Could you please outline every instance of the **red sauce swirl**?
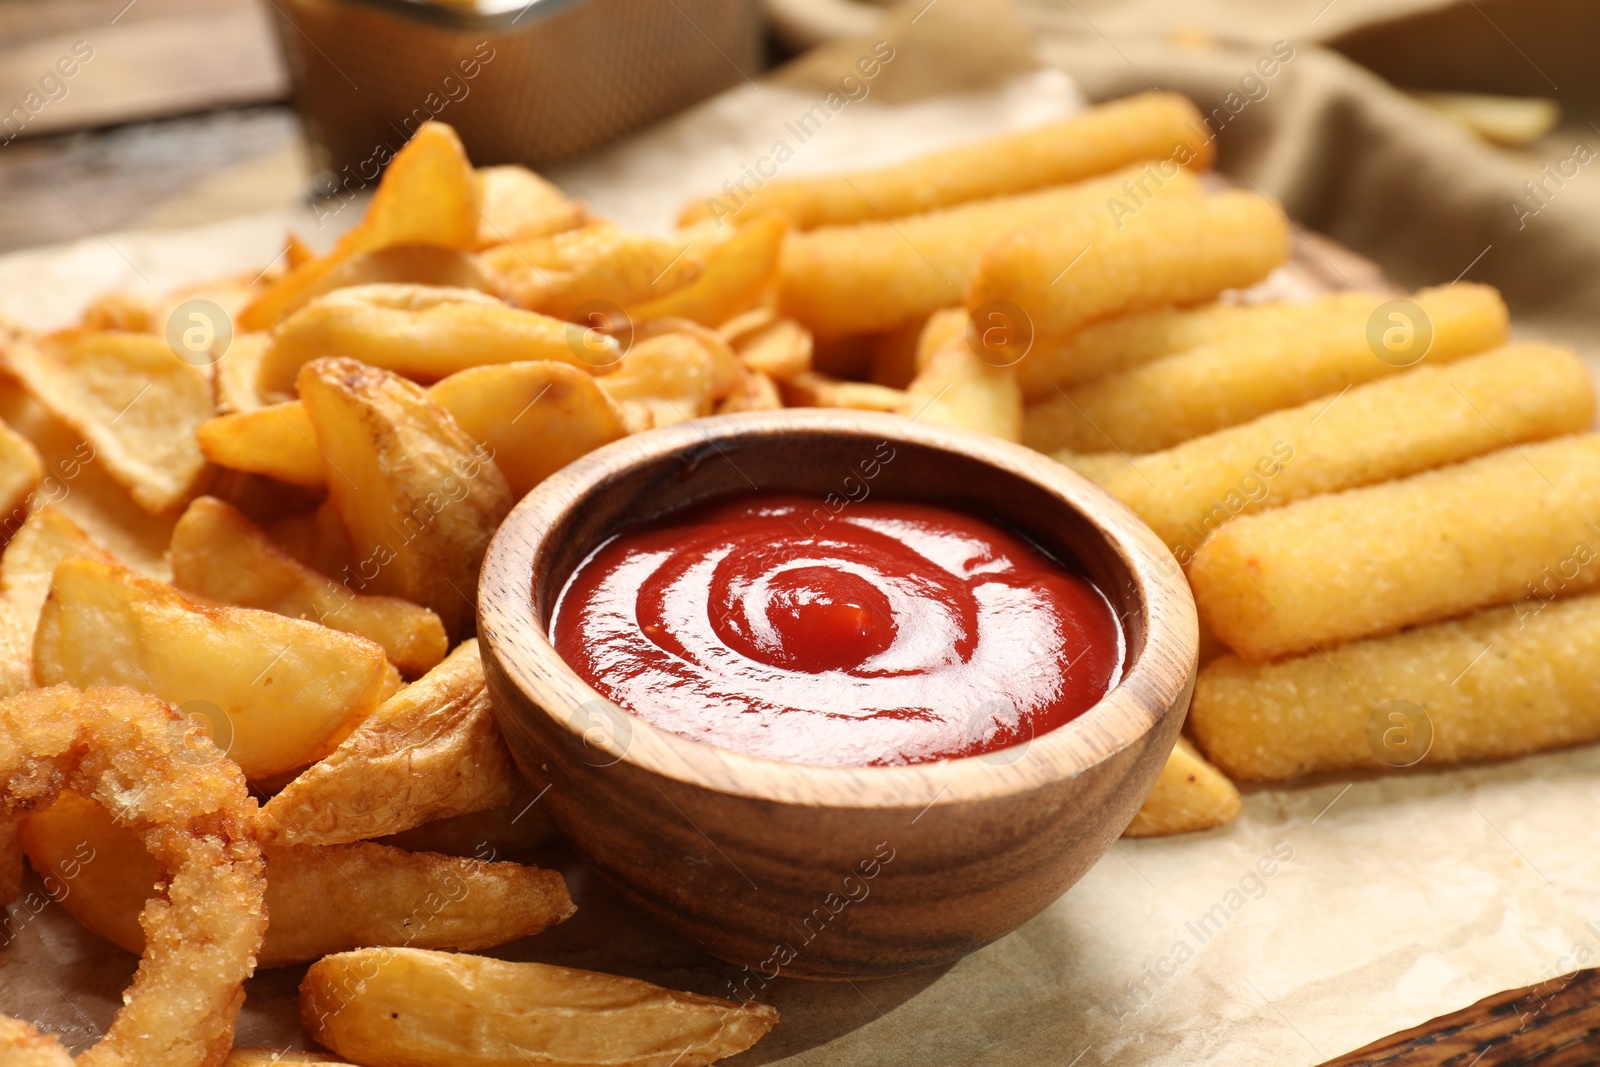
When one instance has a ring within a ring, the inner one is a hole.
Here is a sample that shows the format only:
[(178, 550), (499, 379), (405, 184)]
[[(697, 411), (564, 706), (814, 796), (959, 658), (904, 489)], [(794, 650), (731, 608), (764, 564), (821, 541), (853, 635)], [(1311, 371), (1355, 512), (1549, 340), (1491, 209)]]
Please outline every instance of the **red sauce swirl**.
[(1099, 701), (1121, 676), (1125, 640), (1111, 605), (1097, 587), (1014, 533), (970, 514), (912, 502), (861, 502), (832, 515), (815, 499), (796, 495), (753, 494), (678, 513), (654, 523), (628, 528), (601, 545), (568, 580), (552, 618), (556, 652), (598, 691), (634, 715), (676, 734), (738, 751), (788, 762), (848, 766), (920, 763), (987, 753), (1014, 746), (1068, 722)]

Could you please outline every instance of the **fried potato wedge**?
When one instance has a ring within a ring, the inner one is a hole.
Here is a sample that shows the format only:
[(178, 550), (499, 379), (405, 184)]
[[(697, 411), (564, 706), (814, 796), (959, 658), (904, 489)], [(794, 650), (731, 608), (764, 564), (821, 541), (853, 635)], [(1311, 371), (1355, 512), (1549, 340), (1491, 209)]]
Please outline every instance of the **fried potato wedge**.
[(304, 487), (317, 488), (327, 484), (323, 460), (315, 445), (315, 435), (304, 407), (299, 401), (289, 401), (254, 410), (218, 416), (203, 423), (195, 430), (200, 450), (211, 462), (226, 468), (260, 474)]
[(900, 413), (929, 422), (974, 430), (1012, 441), (1021, 440), (1023, 413), (1021, 392), (1011, 366), (991, 366), (971, 350), (964, 335), (957, 334), (934, 353), (909, 386), (899, 409)]
[(615, 402), (637, 404), (650, 412), (653, 426), (667, 426), (710, 414), (718, 394), (716, 361), (711, 351), (693, 335), (674, 332), (637, 340), (621, 360), (616, 371), (596, 383)]
[[(155, 515), (142, 508), (99, 460), (95, 448), (53, 414), (14, 379), (0, 375), (0, 418), (30, 440), (41, 456), (46, 471), (40, 485), (24, 505), (28, 513), (50, 506), (69, 518), (125, 564), (159, 579), (168, 574), (164, 556), (177, 515), (173, 513)], [(6, 537), (14, 535), (27, 517), (20, 511), (0, 517), (0, 529)]]
[(785, 402), (791, 406), (828, 407), (887, 412), (900, 412), (906, 404), (906, 391), (872, 383), (842, 380), (820, 373), (808, 371), (779, 383), (779, 388)]
[(34, 687), (31, 648), (31, 627), (25, 626), (23, 617), (9, 596), (0, 595), (0, 700)]
[(240, 511), (213, 497), (202, 497), (193, 502), (175, 528), (170, 551), (174, 587), (207, 601), (268, 611), (291, 618), (310, 619), (330, 628), (362, 636), (382, 646), (390, 662), (411, 677), (434, 668), (449, 650), (442, 622), (428, 609), (399, 598), (357, 594), (290, 557)]
[(80, 528), (52, 505), (47, 505), (33, 514), (8, 544), (0, 560), (0, 591), (13, 606), (31, 659), (33, 637), (57, 567), (62, 560), (72, 557), (83, 557), (111, 564), (119, 562)]
[(0, 421), (0, 515), (14, 516), (20, 511), (26, 514), (29, 499), (41, 482), (44, 473), (42, 461), (37, 451), (28, 439)]
[(492, 716), (477, 641), (464, 642), (442, 664), (383, 704), (331, 754), (310, 768), (267, 802), (260, 818), (261, 839), (284, 844), (339, 844), (396, 833), (442, 818), (482, 811), (512, 802), (523, 785)]
[[(378, 945), (405, 945), (428, 948), (483, 949), (533, 934), (559, 923), (575, 912), (560, 872), (515, 864), (410, 852), (369, 842), (331, 847), (265, 847), (268, 926), (257, 965), (267, 968), (303, 963), (333, 952)], [(118, 827), (102, 806), (68, 790), (46, 811), (27, 818), (22, 839), (31, 864), (41, 874), (52, 874), (73, 888), (61, 901), (82, 925), (131, 952), (142, 953), (145, 940), (137, 918), (160, 878), (160, 868), (134, 835)]]
[(354, 579), (352, 553), (348, 536), (331, 500), (325, 500), (312, 511), (288, 515), (274, 523), (268, 530), (269, 536), (290, 556), (318, 573), (344, 583)]
[[(428, 396), (448, 411), (469, 435), (492, 450), (497, 465), (506, 477), (513, 495), (519, 498), (550, 474), (580, 456), (627, 433), (623, 411), (588, 373), (563, 363), (538, 361), (476, 367), (453, 374), (429, 388)], [(257, 473), (307, 487), (326, 486), (326, 460), (317, 450), (308, 412), (300, 401), (291, 401), (241, 415), (221, 416), (202, 425), (199, 432), (202, 449), (218, 466)]]
[(34, 672), (43, 685), (124, 686), (155, 695), (206, 721), (214, 741), (253, 781), (299, 767), (324, 756), (379, 705), (387, 685), (389, 666), (380, 647), (368, 640), (308, 622), (253, 609), (200, 607), (171, 587), (111, 564), (79, 557), (65, 559), (57, 569), (34, 641)]
[(480, 260), (497, 278), (510, 299), (521, 308), (563, 319), (578, 319), (584, 306), (598, 301), (624, 308), (681, 288), (698, 278), (705, 267), (705, 255), (697, 246), (696, 234), (663, 239), (630, 232), (604, 221), (554, 235), (495, 247), (480, 254)]
[(452, 639), (472, 630), (478, 569), (489, 539), (514, 502), (508, 486), (490, 454), (420, 387), (392, 373), (346, 358), (331, 358), (307, 363), (298, 376), (298, 391), (305, 404), (330, 474), (329, 494), (351, 542), (356, 575), (345, 583), (358, 591), (399, 596), (429, 608), (439, 616)]
[(1212, 829), (1231, 821), (1240, 812), (1241, 800), (1237, 787), (1224, 775), (1204, 759), (1188, 740), (1180, 737), (1153, 789), (1124, 832), (1124, 836), (1137, 837), (1164, 836)]
[(197, 492), (208, 468), (194, 437), (197, 427), (214, 414), (211, 384), (207, 373), (177, 357), (162, 338), (153, 335), (118, 332), (70, 332), (39, 343), (14, 333), (5, 344), (6, 364), (49, 411), (80, 434), (94, 449), (98, 459), (142, 508), (154, 513), (174, 510)]
[(589, 337), (584, 327), (507, 305), (476, 290), (407, 285), (369, 285), (337, 290), (310, 303), (283, 322), (274, 333), (272, 347), (262, 362), (258, 384), (265, 391), (292, 392), (298, 371), (307, 361), (332, 354), (347, 356), (427, 384), (476, 365), (551, 359), (603, 371), (616, 360), (617, 344), (610, 336)]
[(222, 1067), (302, 1067), (315, 1064), (325, 1067), (355, 1067), (332, 1055), (291, 1049), (275, 1049), (234, 1047), (222, 1063)]
[(390, 161), (361, 221), (343, 235), (329, 254), (294, 267), (259, 294), (237, 317), (244, 330), (267, 330), (307, 301), (326, 275), (355, 255), (394, 245), (425, 244), (469, 251), (477, 246), (480, 221), (477, 177), (453, 128), (439, 122), (426, 122)]
[(213, 365), (215, 414), (222, 415), (254, 411), (268, 406), (270, 401), (257, 387), (260, 365), (270, 347), (271, 341), (270, 334), (262, 332), (236, 335), (224, 354)]
[(783, 408), (783, 399), (777, 383), (767, 375), (756, 371), (748, 371), (737, 388), (717, 403), (714, 413), (721, 414), (762, 410), (776, 410)]
[(461, 250), (426, 244), (398, 244), (357, 254), (329, 271), (308, 293), (306, 302), (339, 289), (376, 284), (406, 284), (474, 290), (495, 296), (500, 292), (495, 278), (481, 266), (475, 256)]
[(448, 411), (469, 435), (490, 449), (514, 496), (520, 498), (549, 475), (579, 457), (626, 434), (621, 412), (589, 373), (561, 363), (541, 361), (472, 368), (447, 377), (427, 390), (430, 398)]
[(812, 366), (813, 340), (809, 331), (792, 319), (777, 319), (768, 325), (745, 333), (733, 342), (734, 350), (746, 368), (779, 380), (790, 378), (810, 370)]
[(703, 269), (697, 278), (683, 287), (628, 309), (635, 322), (666, 318), (685, 318), (709, 327), (718, 327), (759, 302), (775, 281), (787, 226), (776, 218), (764, 218), (751, 221), (729, 237), (707, 250)]
[(514, 963), (483, 957), (413, 949), (367, 949), (325, 957), (310, 968), (301, 987), (301, 1021), (312, 1038), (349, 1059), (385, 1067), (428, 1067), (441, 1063), (470, 1067), (509, 1067), (526, 1064), (533, 1048), (547, 1064), (602, 1064), (623, 1067), (701, 1067), (749, 1048), (779, 1021), (774, 1008), (756, 1003), (739, 1004), (695, 994), (671, 991), (640, 980), (535, 963)]
[(576, 228), (588, 221), (583, 205), (571, 200), (556, 186), (528, 168), (520, 165), (478, 167), (480, 220), (477, 246), (482, 249), (497, 245), (542, 237)]
[(555, 839), (558, 835), (553, 823), (537, 804), (538, 795), (525, 786), (510, 803), (481, 811), (437, 820), (394, 834), (375, 839), (378, 843), (414, 851), (492, 860), (526, 851)]

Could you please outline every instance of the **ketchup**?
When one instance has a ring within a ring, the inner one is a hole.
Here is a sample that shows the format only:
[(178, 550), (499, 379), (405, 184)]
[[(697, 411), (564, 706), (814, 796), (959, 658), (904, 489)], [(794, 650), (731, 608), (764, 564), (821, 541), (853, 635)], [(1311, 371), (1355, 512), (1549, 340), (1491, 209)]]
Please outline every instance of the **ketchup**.
[(967, 513), (914, 502), (860, 502), (833, 514), (819, 498), (762, 493), (727, 499), (624, 530), (598, 547), (567, 581), (552, 617), (552, 639), (557, 652), (600, 693), (636, 716), (681, 736), (785, 762), (841, 766), (912, 764), (981, 754), (1016, 745), (1068, 722), (1098, 702), (1121, 677), (1125, 640), (1112, 607), (1098, 587), (1013, 532)]

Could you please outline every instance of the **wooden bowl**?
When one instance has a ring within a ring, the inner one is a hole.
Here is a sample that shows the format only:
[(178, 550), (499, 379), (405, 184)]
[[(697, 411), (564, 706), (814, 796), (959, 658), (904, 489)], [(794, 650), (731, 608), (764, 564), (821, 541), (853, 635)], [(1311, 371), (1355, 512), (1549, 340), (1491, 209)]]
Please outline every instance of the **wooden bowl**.
[[(828, 980), (886, 976), (952, 961), (1012, 931), (1059, 897), (1105, 853), (1130, 821), (1165, 764), (1187, 710), (1197, 664), (1197, 620), (1189, 588), (1165, 546), (1132, 513), (1093, 484), (1040, 454), (992, 438), (872, 413), (800, 409), (716, 417), (641, 434), (598, 450), (544, 481), (512, 511), (488, 549), (480, 580), (479, 635), (496, 716), (523, 773), (543, 795), (540, 804), (576, 850), (642, 912), (716, 956), (748, 967), (737, 995), (748, 999), (775, 975)], [(1056, 556), (1078, 558), (1121, 614), (1129, 648), (1124, 678), (1103, 700), (1071, 723), (1018, 746), (976, 757), (913, 766), (846, 768), (780, 763), (683, 738), (628, 715), (604, 699), (557, 656), (547, 635), (555, 600), (573, 570), (615, 529), (703, 500), (759, 488), (829, 495), (830, 506), (848, 508), (850, 499), (916, 499), (950, 505), (1011, 524)]]

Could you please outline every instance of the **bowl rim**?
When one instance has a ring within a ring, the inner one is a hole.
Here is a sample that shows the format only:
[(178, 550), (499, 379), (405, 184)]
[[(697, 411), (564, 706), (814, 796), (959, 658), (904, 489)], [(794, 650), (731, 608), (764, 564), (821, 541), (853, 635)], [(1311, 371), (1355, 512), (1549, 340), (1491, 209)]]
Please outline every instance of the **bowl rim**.
[[(486, 552), (479, 578), (478, 636), (485, 652), (527, 705), (609, 759), (590, 763), (600, 769), (618, 762), (679, 782), (758, 801), (835, 808), (927, 808), (1013, 796), (1071, 779), (1142, 739), (1170, 712), (1185, 713), (1198, 662), (1198, 620), (1189, 585), (1165, 544), (1126, 506), (1086, 478), (1039, 452), (987, 435), (881, 413), (817, 408), (738, 413), (708, 417), (635, 434), (595, 450), (545, 479), (515, 506), (496, 532)], [(544, 538), (616, 473), (752, 434), (768, 435), (850, 434), (956, 453), (1030, 480), (1088, 520), (1127, 569), (1142, 616), (1144, 640), (1132, 653), (1120, 681), (1096, 704), (1066, 724), (1033, 738), (1020, 758), (1002, 763), (981, 755), (912, 765), (839, 767), (786, 762), (727, 749), (672, 733), (628, 713), (593, 689), (555, 651), (535, 606), (533, 564)], [(561, 717), (552, 708), (597, 709), (608, 722), (595, 722), (594, 711)]]

